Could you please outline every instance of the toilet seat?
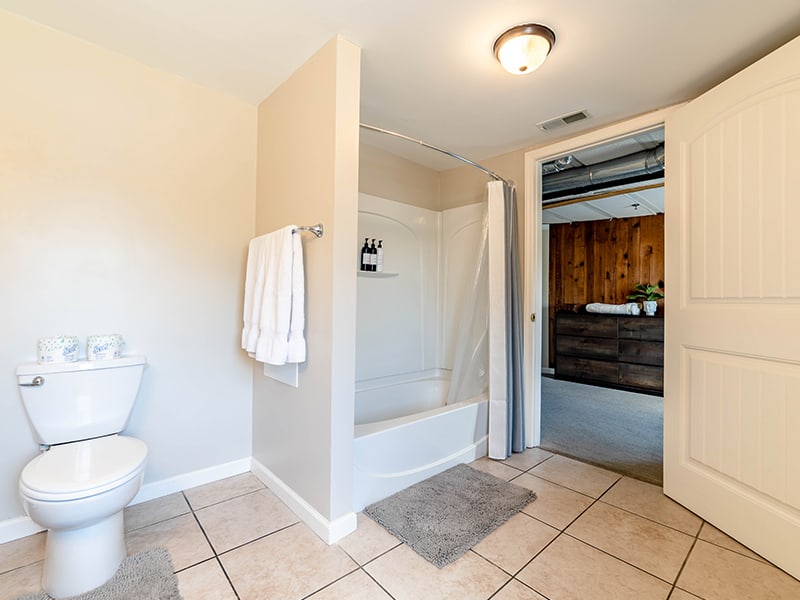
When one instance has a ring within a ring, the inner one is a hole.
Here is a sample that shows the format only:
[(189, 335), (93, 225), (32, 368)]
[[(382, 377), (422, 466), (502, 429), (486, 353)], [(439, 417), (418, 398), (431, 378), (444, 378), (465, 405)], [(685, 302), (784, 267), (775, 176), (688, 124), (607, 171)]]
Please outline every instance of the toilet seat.
[(96, 495), (117, 487), (140, 475), (143, 471), (147, 455), (147, 446), (140, 440), (128, 436), (112, 435), (94, 439), (54, 446), (29, 462), (23, 470), (19, 482), (21, 492), (30, 499), (55, 502), (72, 500)]

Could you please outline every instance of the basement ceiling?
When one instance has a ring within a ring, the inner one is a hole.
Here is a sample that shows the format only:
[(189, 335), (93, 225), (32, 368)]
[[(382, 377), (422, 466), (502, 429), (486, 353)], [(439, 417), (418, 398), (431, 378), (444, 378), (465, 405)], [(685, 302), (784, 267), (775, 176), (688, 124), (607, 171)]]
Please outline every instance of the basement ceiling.
[(572, 222), (634, 217), (659, 214), (664, 212), (664, 187), (628, 193), (596, 200), (587, 199), (578, 203), (542, 210), (542, 223), (547, 224), (568, 223)]
[[(664, 212), (663, 174), (645, 180), (621, 185), (611, 182), (589, 192), (567, 190), (558, 194), (558, 199), (543, 202), (542, 222), (546, 224), (564, 223), (659, 214)], [(623, 162), (625, 157), (638, 155), (645, 151), (653, 151), (664, 144), (664, 127), (650, 130), (574, 151), (543, 164), (543, 179), (554, 173), (565, 174), (582, 172), (587, 168), (612, 161)], [(626, 173), (618, 173), (619, 178), (625, 178)]]

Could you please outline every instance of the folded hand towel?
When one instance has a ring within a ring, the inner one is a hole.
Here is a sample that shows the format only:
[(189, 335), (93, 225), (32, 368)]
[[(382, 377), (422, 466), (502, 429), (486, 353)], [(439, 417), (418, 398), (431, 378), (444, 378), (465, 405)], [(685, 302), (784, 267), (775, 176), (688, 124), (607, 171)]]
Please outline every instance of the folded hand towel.
[(259, 325), (263, 294), (265, 270), (264, 260), (267, 255), (266, 250), (267, 236), (260, 236), (250, 241), (247, 261), (243, 315), (244, 325), (242, 333), (242, 348), (254, 353), (260, 331)]
[(280, 366), (289, 362), (303, 362), (305, 358), (305, 342), (303, 338), (304, 320), (304, 284), (302, 248), (299, 236), (292, 234), (296, 226), (290, 225), (272, 233), (261, 236), (250, 241), (246, 274), (242, 339), (242, 347), (258, 361)]
[(586, 312), (608, 314), (633, 315), (640, 315), (640, 310), (638, 304), (634, 303), (629, 303), (617, 305), (600, 303), (591, 303), (586, 305)]
[(304, 281), (303, 258), (301, 239), (299, 234), (294, 234), (293, 238), (292, 269), (292, 298), (287, 357), (287, 362), (294, 363), (304, 362), (306, 358), (306, 345), (304, 337)]

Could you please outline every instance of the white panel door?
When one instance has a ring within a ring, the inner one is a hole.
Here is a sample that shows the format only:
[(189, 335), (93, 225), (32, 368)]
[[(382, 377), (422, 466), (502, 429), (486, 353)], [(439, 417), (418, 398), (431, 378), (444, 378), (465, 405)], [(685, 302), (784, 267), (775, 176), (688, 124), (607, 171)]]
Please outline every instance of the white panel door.
[(664, 492), (796, 577), (800, 577), (800, 37), (668, 116), (666, 123), (666, 290)]

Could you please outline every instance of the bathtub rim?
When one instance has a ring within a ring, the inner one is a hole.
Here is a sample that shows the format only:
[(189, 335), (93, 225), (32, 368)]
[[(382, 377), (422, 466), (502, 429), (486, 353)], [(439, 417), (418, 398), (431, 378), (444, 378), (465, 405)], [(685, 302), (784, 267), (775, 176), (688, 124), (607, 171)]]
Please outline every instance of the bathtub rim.
[(397, 385), (432, 379), (438, 379), (450, 381), (451, 377), (451, 370), (440, 368), (427, 369), (368, 379), (359, 380), (355, 382), (355, 393), (374, 390)]
[(488, 394), (484, 394), (453, 404), (446, 404), (440, 407), (420, 412), (405, 416), (362, 424), (354, 426), (354, 438), (361, 438), (377, 434), (385, 431), (402, 427), (411, 423), (453, 411), (460, 410), (479, 402), (488, 401)]

